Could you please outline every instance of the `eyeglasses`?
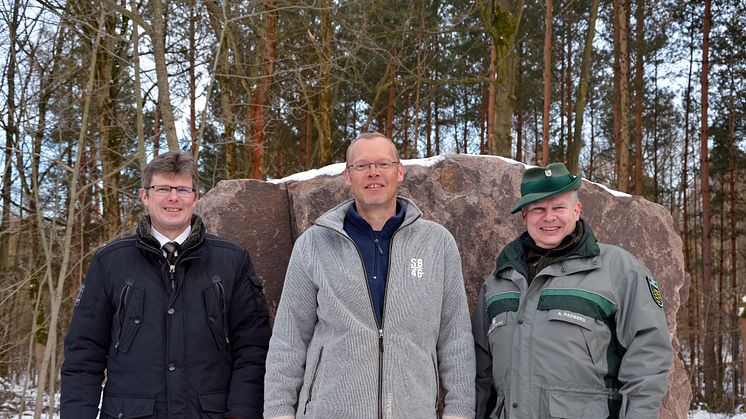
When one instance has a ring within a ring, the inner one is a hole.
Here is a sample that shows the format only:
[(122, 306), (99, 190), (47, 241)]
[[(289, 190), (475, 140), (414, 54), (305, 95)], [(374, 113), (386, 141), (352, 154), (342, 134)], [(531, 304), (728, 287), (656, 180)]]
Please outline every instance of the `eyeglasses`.
[(172, 189), (176, 189), (177, 195), (184, 197), (192, 196), (196, 192), (195, 188), (184, 186), (154, 185), (149, 186), (144, 189), (153, 189), (154, 193), (159, 196), (168, 196), (171, 192)]
[(369, 162), (359, 162), (348, 165), (347, 167), (354, 170), (358, 172), (362, 172), (370, 170), (371, 164), (375, 166), (377, 170), (381, 170), (384, 171), (390, 169), (401, 162), (395, 161), (378, 161), (373, 163)]

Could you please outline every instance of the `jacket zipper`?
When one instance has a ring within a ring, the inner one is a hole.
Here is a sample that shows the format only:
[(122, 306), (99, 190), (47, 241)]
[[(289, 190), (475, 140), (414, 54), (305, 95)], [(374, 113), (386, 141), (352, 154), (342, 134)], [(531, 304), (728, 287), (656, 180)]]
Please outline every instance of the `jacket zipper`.
[[(387, 275), (384, 293), (384, 298), (382, 310), (381, 322), (379, 323), (376, 315), (366, 269), (363, 257), (354, 241), (349, 236), (330, 226), (316, 224), (322, 227), (324, 227), (336, 232), (350, 241), (358, 254), (363, 269), (365, 282), (368, 293), (371, 310), (374, 320), (378, 328), (379, 342), (379, 357), (378, 380), (378, 418), (383, 419), (383, 366), (384, 344), (384, 330), (386, 302), (388, 298), (388, 288), (389, 284), (388, 277), (391, 266), (391, 257), (394, 237), (403, 227), (407, 226), (417, 220), (419, 215), (409, 222), (404, 221), (397, 230), (393, 232), (389, 243), (389, 255), (387, 269)], [(377, 246), (380, 251), (380, 246)]]
[(114, 346), (116, 354), (118, 355), (121, 338), (124, 325), (124, 320), (123, 316), (126, 316), (126, 307), (129, 290), (133, 285), (134, 283), (131, 279), (127, 279), (120, 293), (118, 310), (117, 317), (119, 328), (117, 334), (117, 338), (116, 342)]
[(440, 393), (440, 388), (439, 377), (438, 368), (435, 356), (433, 356), (432, 359), (435, 377), (436, 390), (435, 405), (435, 411), (437, 415)]
[[(366, 268), (363, 257), (354, 241), (347, 234), (340, 234), (352, 243), (358, 255), (363, 269), (365, 283), (368, 293), (371, 311), (374, 321), (378, 329), (378, 344), (379, 348), (378, 365), (378, 389), (377, 393), (378, 405), (378, 418), (383, 419), (383, 411), (382, 407), (383, 403), (383, 363), (384, 343), (383, 338), (384, 332), (383, 328), (385, 316), (385, 309), (387, 297), (388, 285), (387, 277), (384, 293), (384, 301), (382, 309), (382, 315), (380, 325), (376, 315)], [(391, 243), (396, 232), (391, 237), (390, 249), (391, 251)], [(389, 256), (389, 270), (390, 268), (390, 254)], [(329, 228), (333, 231), (337, 230)]]
[(383, 334), (383, 327), (385, 316), (386, 297), (388, 285), (388, 281), (387, 280), (384, 292), (384, 301), (382, 309), (382, 313), (381, 322), (379, 323), (376, 315), (366, 268), (363, 257), (354, 241), (346, 235), (342, 235), (351, 241), (358, 254), (363, 270), (365, 283), (368, 293), (371, 310), (372, 315), (378, 329), (378, 344), (379, 348), (378, 365), (378, 389), (377, 393), (378, 405), (378, 418), (383, 419), (383, 412), (382, 408), (383, 400), (383, 355), (384, 351)]

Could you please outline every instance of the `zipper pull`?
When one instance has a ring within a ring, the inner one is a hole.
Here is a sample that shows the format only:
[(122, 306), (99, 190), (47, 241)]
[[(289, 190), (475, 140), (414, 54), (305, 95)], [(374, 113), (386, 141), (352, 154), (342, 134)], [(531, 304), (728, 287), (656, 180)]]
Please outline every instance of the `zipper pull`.
[(175, 272), (175, 268), (176, 268), (175, 264), (173, 265), (169, 264), (169, 273), (173, 274)]
[(379, 350), (382, 354), (384, 352), (383, 337), (383, 330), (382, 328), (378, 330), (379, 334)]

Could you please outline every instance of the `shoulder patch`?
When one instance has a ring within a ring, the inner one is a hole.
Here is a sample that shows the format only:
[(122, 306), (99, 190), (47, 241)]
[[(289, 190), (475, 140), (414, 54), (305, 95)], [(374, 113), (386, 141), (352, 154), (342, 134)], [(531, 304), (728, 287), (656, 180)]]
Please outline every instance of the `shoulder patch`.
[(650, 276), (646, 276), (646, 279), (651, 296), (655, 303), (661, 308), (663, 308), (663, 302), (661, 293), (659, 287), (658, 283)]

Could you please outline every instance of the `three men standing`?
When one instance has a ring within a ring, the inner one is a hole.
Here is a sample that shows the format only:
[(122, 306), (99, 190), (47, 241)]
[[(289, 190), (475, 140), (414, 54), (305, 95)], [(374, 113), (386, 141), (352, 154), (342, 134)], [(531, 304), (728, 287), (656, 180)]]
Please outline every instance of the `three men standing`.
[(581, 217), (581, 205), (577, 193), (582, 179), (569, 173), (561, 162), (544, 167), (532, 167), (524, 172), (521, 185), (521, 198), (512, 213), (520, 211), (527, 231), (505, 247), (497, 258), (496, 267), (481, 289), (473, 316), (473, 327), (477, 360), (477, 418), (656, 418), (666, 387), (672, 352), (660, 291), (650, 272), (625, 250), (597, 242), (590, 227)]
[(65, 346), (65, 361), (62, 368), (62, 418), (96, 418), (106, 370), (100, 417), (202, 417), (257, 418), (271, 418), (437, 418), (441, 401), (443, 419), (470, 418), (487, 418), (612, 417), (656, 418), (665, 389), (672, 351), (658, 285), (648, 270), (624, 249), (598, 243), (582, 215), (577, 193), (581, 182), (560, 163), (525, 170), (521, 186), (521, 198), (512, 213), (520, 211), (528, 231), (502, 249), (496, 267), (481, 289), (470, 327), (459, 253), (452, 235), (440, 225), (424, 219), (413, 202), (396, 194), (405, 173), (393, 142), (380, 133), (363, 134), (349, 145), (344, 179), (354, 198), (323, 214), (295, 243), (277, 312), (271, 342), (266, 303), (246, 249), (207, 234), (200, 218), (192, 213), (198, 199), (198, 177), (191, 157), (185, 153), (165, 153), (150, 163), (143, 173), (140, 198), (148, 210), (135, 235), (111, 242), (96, 253), (78, 297)]
[(360, 135), (349, 147), (344, 178), (354, 197), (324, 214), (296, 240), (277, 312), (267, 363), (264, 418), (437, 418), (439, 393), (443, 388), (444, 418), (474, 418), (474, 350), (458, 249), (452, 236), (444, 227), (425, 219), (412, 201), (397, 196), (398, 185), (403, 179), (404, 171), (393, 143), (381, 133)]
[[(101, 418), (128, 418), (143, 417), (176, 418), (222, 417), (231, 418), (256, 418), (261, 417), (264, 367), (270, 333), (267, 306), (247, 251), (234, 243), (207, 234), (201, 218), (192, 214), (199, 196), (199, 180), (194, 163), (189, 153), (169, 152), (154, 159), (143, 172), (140, 196), (149, 213), (141, 219), (135, 235), (113, 241), (97, 251), (75, 304), (73, 316), (65, 344), (65, 359), (62, 367), (61, 414), (63, 419), (96, 419), (101, 400)], [(101, 399), (102, 384), (106, 375), (106, 382)]]

